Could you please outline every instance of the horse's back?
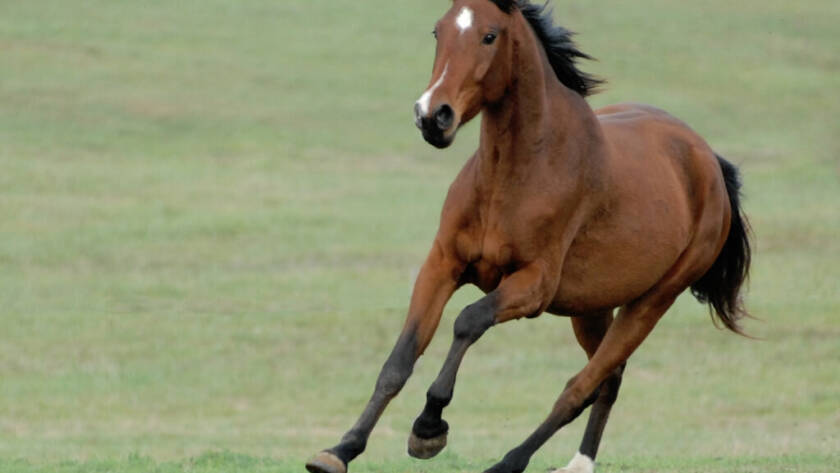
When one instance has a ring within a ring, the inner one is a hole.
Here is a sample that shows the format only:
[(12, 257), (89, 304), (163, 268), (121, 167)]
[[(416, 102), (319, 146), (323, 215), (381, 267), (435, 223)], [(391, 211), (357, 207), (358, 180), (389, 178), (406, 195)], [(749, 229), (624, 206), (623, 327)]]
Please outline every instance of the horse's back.
[(673, 190), (678, 191), (692, 209), (693, 216), (705, 205), (706, 191), (709, 187), (723, 188), (721, 171), (714, 152), (705, 140), (685, 123), (664, 110), (645, 104), (627, 103), (608, 106), (595, 111), (611, 151), (611, 165), (613, 169), (613, 177), (619, 190), (636, 193), (639, 185), (631, 183), (627, 186), (620, 185), (630, 176), (642, 181), (654, 181), (663, 185), (674, 186)]

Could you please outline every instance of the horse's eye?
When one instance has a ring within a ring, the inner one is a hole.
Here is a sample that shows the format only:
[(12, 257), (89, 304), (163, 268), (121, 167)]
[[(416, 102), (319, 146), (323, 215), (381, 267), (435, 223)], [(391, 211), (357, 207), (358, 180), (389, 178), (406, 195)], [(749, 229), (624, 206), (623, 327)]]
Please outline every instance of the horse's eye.
[(496, 40), (497, 36), (498, 35), (494, 33), (490, 33), (486, 35), (485, 35), (482, 41), (484, 45), (491, 45)]

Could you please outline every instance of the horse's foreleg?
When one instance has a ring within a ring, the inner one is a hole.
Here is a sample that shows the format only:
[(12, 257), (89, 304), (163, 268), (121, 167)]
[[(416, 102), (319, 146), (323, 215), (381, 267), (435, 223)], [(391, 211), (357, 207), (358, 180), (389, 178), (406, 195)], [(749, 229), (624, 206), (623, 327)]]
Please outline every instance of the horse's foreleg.
[(375, 389), (366, 407), (356, 423), (342, 438), (339, 444), (316, 455), (305, 465), (311, 473), (345, 473), (349, 462), (364, 451), (369, 435), (387, 405), (398, 393), (411, 375), (415, 362), (429, 344), (437, 328), (443, 308), (457, 287), (458, 265), (444, 257), (439, 248), (435, 247), (423, 266), (415, 284), (408, 315), (403, 329), (390, 355), (381, 370), (375, 385)]
[(424, 459), (433, 457), (445, 447), (448, 425), (441, 417), (443, 409), (452, 399), (457, 372), (461, 362), (469, 346), (479, 339), (486, 330), (495, 324), (522, 317), (535, 315), (543, 310), (546, 298), (544, 284), (545, 276), (540, 265), (535, 264), (522, 269), (503, 280), (499, 287), (475, 303), (466, 307), (457, 318), (454, 325), (454, 337), (447, 357), (436, 379), (427, 392), (427, 401), (422, 412), (414, 423), (408, 444), (408, 451), (411, 456)]
[[(489, 469), (486, 473), (520, 473), (525, 470), (531, 457), (558, 429), (572, 421), (587, 407), (597, 400), (599, 394), (598, 387), (619, 370), (633, 352), (650, 332), (673, 301), (677, 294), (664, 295), (660, 293), (650, 294), (623, 308), (612, 324), (592, 357), (583, 370), (569, 381), (546, 420), (521, 444), (506, 454), (501, 461)], [(574, 473), (592, 473), (594, 469), (594, 460), (581, 454), (576, 459)]]

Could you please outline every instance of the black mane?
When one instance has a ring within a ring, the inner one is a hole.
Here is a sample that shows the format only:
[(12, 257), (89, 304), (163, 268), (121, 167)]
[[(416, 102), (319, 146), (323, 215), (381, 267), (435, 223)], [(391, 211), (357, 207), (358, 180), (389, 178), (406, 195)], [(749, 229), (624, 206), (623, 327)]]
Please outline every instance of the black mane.
[(592, 57), (580, 51), (572, 40), (573, 33), (561, 26), (553, 25), (552, 10), (548, 8), (548, 2), (541, 6), (532, 4), (527, 0), (490, 0), (506, 13), (510, 13), (514, 8), (518, 8), (530, 25), (546, 51), (550, 63), (558, 79), (567, 87), (584, 97), (596, 93), (598, 88), (604, 81), (578, 69), (576, 63), (578, 59), (593, 59)]

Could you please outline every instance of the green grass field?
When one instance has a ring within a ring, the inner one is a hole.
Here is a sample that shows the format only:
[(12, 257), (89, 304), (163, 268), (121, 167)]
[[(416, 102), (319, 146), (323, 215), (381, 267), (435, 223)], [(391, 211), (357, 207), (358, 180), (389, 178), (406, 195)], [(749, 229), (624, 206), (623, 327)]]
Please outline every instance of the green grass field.
[[(360, 412), (403, 319), (413, 278), (430, 244), (445, 190), (477, 141), (473, 123), (453, 147), (440, 153), (424, 143), (412, 123), (411, 105), (428, 83), (433, 52), (431, 27), (449, 2), (314, 0), (198, 1), (0, 0), (0, 471), (4, 473), (301, 472), (307, 456), (334, 443)], [(600, 472), (840, 472), (840, 54), (840, 3), (833, 0), (676, 2), (662, 0), (562, 1), (556, 11), (562, 23), (579, 32), (579, 45), (600, 60), (585, 67), (609, 79), (608, 89), (591, 99), (593, 106), (635, 100), (663, 107), (691, 124), (722, 154), (742, 167), (757, 247), (748, 303), (758, 320), (747, 329), (764, 341), (751, 341), (714, 329), (704, 307), (683, 296), (632, 359), (598, 459)], [(455, 399), (448, 411), (450, 446), (438, 459), (422, 462), (406, 457), (405, 440), (450, 342), (452, 317), (479, 294), (471, 288), (460, 291), (447, 308), (441, 330), (400, 397), (392, 403), (351, 472), (465, 472), (486, 469), (540, 423), (566, 381), (585, 361), (566, 320), (550, 316), (493, 329), (472, 349), (463, 366)], [(564, 465), (576, 449), (585, 423), (580, 420), (558, 433), (533, 459), (529, 472)]]

